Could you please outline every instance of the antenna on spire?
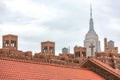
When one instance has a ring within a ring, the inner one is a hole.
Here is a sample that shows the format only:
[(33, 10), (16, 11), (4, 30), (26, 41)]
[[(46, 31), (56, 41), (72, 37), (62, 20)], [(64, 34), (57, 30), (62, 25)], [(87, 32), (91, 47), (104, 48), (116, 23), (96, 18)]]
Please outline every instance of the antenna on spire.
[(90, 18), (92, 18), (92, 2), (90, 2)]

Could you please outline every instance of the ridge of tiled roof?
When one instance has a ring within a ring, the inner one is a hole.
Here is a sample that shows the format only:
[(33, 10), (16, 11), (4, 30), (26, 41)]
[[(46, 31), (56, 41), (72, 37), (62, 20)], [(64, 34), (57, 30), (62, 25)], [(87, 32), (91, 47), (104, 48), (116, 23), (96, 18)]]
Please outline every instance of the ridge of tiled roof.
[(19, 62), (28, 63), (35, 64), (46, 65), (60, 67), (68, 68), (79, 69), (88, 69), (86, 68), (75, 66), (63, 65), (56, 64), (52, 64), (43, 62), (39, 62), (30, 60), (26, 60), (18, 59), (8, 58), (0, 57), (1, 60), (5, 60)]
[(119, 76), (120, 78), (120, 72), (119, 72), (108, 65), (96, 59), (89, 59), (93, 62), (96, 62), (94, 63), (100, 66), (113, 73)]
[[(94, 64), (96, 65), (96, 67), (98, 66), (100, 69), (101, 67), (103, 71), (104, 69), (104, 71), (109, 73), (109, 75), (113, 76), (115, 77), (113, 78), (117, 78), (112, 80), (120, 80), (120, 72), (119, 72), (115, 69), (114, 69), (108, 65), (94, 58), (89, 57), (89, 58), (85, 60), (85, 61), (80, 64), (81, 68), (82, 67), (88, 68), (94, 71), (95, 73), (97, 69), (97, 68), (96, 69), (95, 71), (92, 67), (94, 67), (95, 69), (95, 66), (91, 65)], [(107, 74), (103, 73), (106, 75), (101, 74), (101, 72), (96, 72), (102, 76), (107, 78), (108, 80), (107, 75)], [(89, 66), (88, 64), (89, 62)], [(110, 76), (109, 77), (110, 80)]]

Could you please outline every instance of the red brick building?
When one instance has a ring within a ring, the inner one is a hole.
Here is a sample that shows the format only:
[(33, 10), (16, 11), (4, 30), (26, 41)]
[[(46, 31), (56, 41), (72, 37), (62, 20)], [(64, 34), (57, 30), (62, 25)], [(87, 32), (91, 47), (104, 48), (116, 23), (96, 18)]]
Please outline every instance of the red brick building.
[(30, 51), (24, 52), (20, 50), (18, 50), (18, 36), (16, 35), (9, 34), (7, 35), (3, 35), (2, 40), (2, 48), (0, 50), (0, 56), (3, 57), (13, 58), (20, 59), (32, 59), (32, 52)]
[(55, 42), (47, 41), (43, 42), (41, 42), (41, 53), (44, 53), (42, 54), (47, 53), (54, 54), (55, 56)]
[(104, 52), (96, 52), (95, 54), (95, 58), (103, 62), (116, 69), (119, 69), (120, 71), (120, 54), (118, 52), (118, 47), (114, 47), (114, 42), (110, 40), (111, 41), (107, 41), (107, 38), (105, 38), (104, 41)]
[(79, 46), (75, 46), (74, 48), (74, 52), (75, 58), (81, 58), (86, 57), (86, 48), (84, 47)]

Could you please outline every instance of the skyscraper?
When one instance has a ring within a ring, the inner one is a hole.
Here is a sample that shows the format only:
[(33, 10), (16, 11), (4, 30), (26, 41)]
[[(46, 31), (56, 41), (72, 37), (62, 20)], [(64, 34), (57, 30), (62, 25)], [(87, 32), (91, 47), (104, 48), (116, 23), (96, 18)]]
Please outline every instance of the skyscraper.
[[(86, 53), (87, 56), (92, 56), (91, 53), (91, 49), (89, 48), (92, 43), (94, 46), (95, 46), (93, 50), (93, 53), (98, 52), (100, 52), (100, 43), (99, 38), (94, 29), (94, 24), (92, 16), (92, 6), (90, 3), (90, 17), (89, 26), (89, 30), (86, 35), (85, 38), (84, 42), (84, 46), (85, 46), (87, 50)], [(94, 54), (93, 55), (94, 57)]]

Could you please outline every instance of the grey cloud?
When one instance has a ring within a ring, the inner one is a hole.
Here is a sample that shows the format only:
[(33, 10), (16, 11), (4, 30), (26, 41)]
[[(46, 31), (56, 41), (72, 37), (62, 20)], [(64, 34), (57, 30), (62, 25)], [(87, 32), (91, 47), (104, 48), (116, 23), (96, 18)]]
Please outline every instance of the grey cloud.
[(1, 19), (0, 17), (0, 23), (2, 24), (6, 23), (4, 24), (8, 23), (21, 24), (28, 24), (33, 20), (35, 20), (35, 18), (25, 16), (20, 13), (16, 12), (13, 12), (8, 9), (5, 4), (1, 3), (0, 4), (0, 15)]
[(83, 16), (84, 14), (85, 13), (79, 10), (75, 11), (77, 12), (70, 10), (72, 11), (67, 10), (69, 11), (65, 13), (67, 15), (61, 18), (57, 18), (49, 21), (47, 21), (41, 24), (43, 25), (50, 29), (54, 30), (67, 31), (65, 30), (70, 31), (74, 31), (72, 30), (76, 31), (80, 29), (82, 30), (83, 29), (86, 27), (88, 27), (88, 25), (85, 25), (89, 23), (88, 20), (89, 22), (89, 16), (88, 18), (89, 14), (88, 16)]
[(110, 4), (107, 6), (110, 8), (110, 12), (112, 16), (113, 17), (118, 18), (119, 17), (120, 19), (120, 14), (119, 16), (120, 12), (120, 9), (119, 11), (120, 5), (120, 1), (118, 0), (113, 0), (115, 1), (111, 0), (110, 0)]

